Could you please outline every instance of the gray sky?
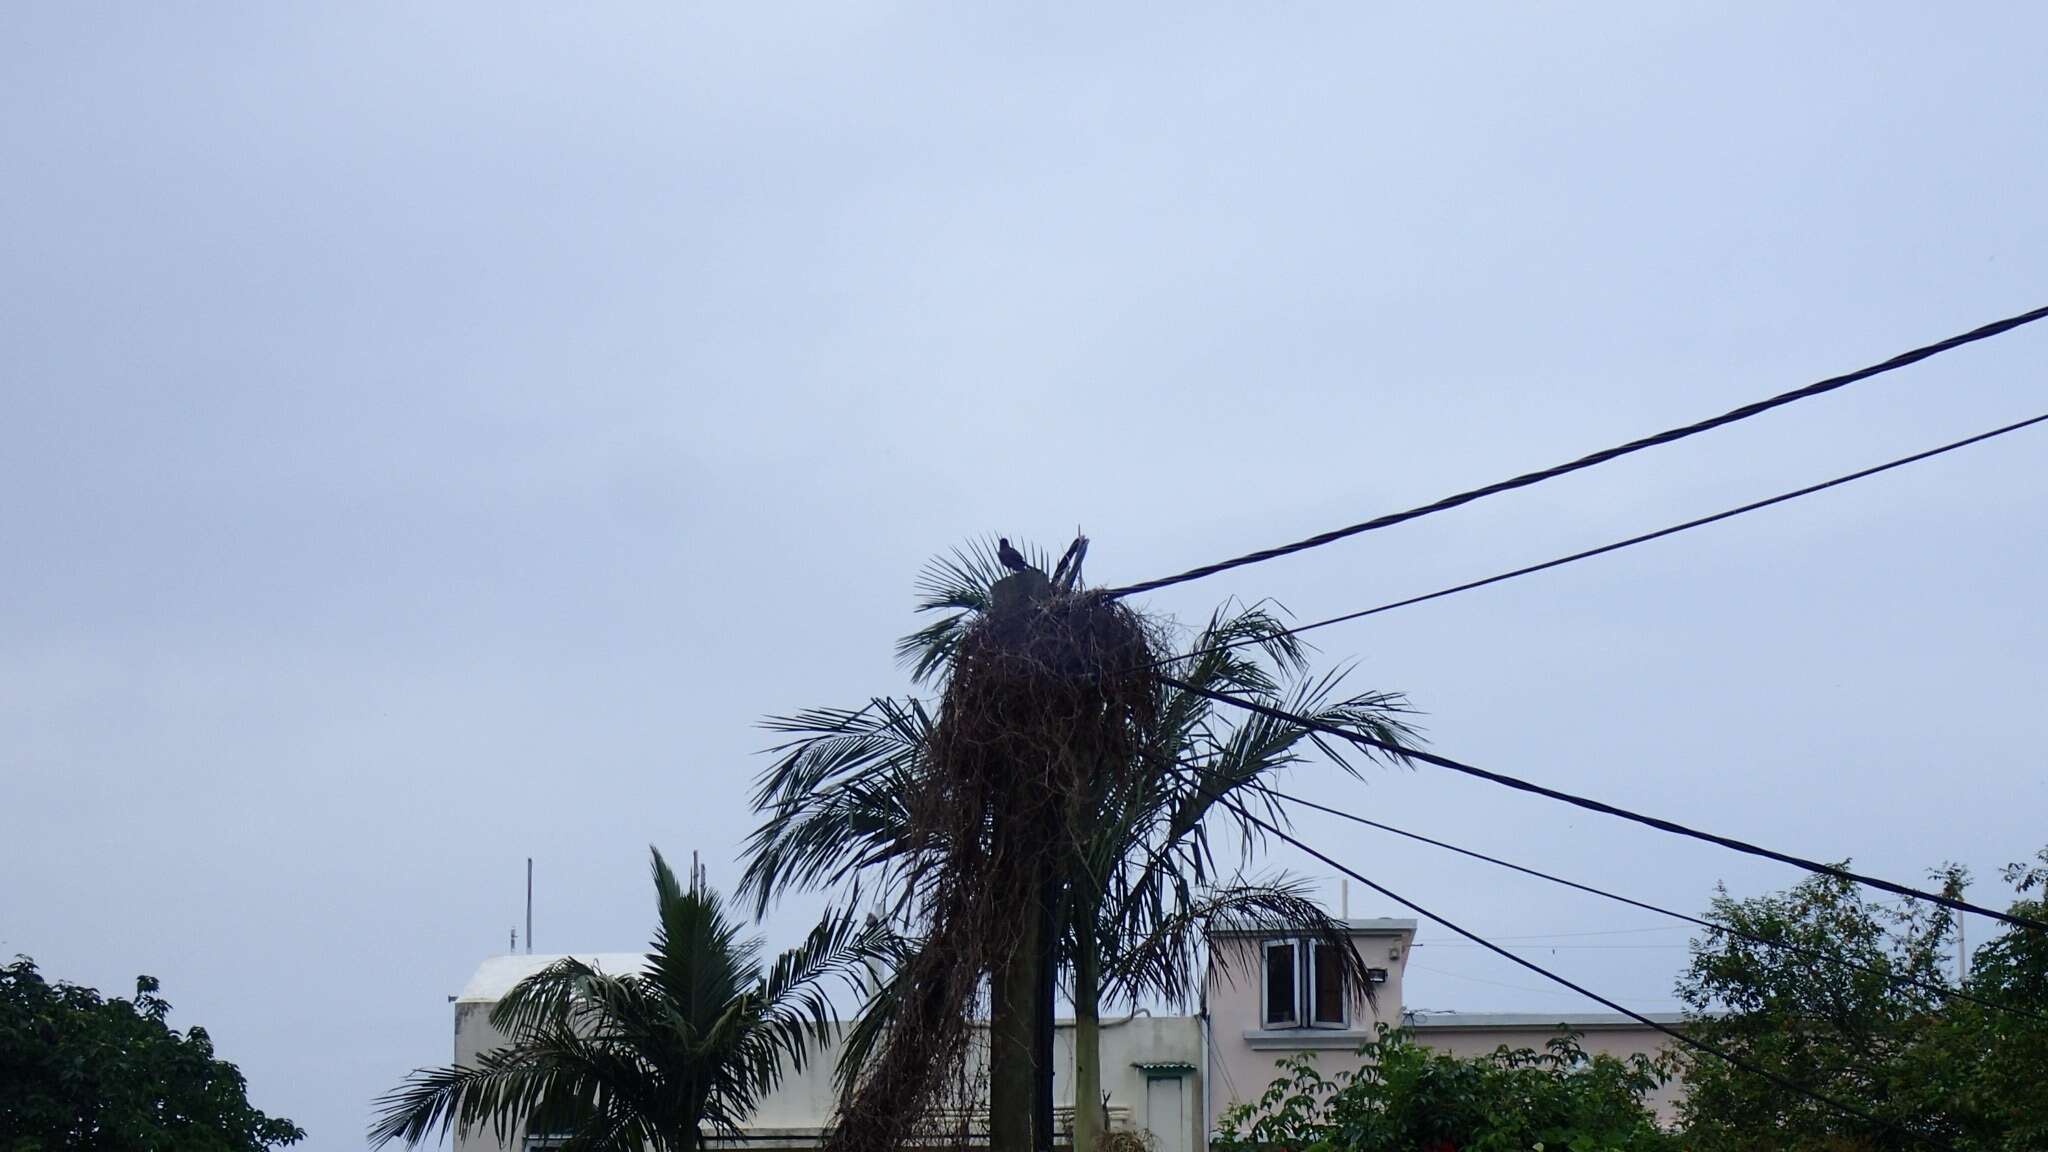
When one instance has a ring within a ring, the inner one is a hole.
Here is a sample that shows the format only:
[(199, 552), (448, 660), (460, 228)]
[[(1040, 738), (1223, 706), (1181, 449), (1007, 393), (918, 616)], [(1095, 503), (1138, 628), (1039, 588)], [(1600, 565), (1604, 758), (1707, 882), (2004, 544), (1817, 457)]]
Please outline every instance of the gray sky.
[[(32, 953), (49, 973), (121, 991), (143, 971), (246, 1072), (257, 1105), (302, 1122), (315, 1149), (359, 1147), (371, 1096), (450, 1051), (448, 995), (520, 918), (523, 857), (538, 858), (540, 949), (633, 949), (649, 931), (646, 845), (706, 853), (714, 883), (730, 884), (765, 714), (902, 689), (889, 644), (910, 627), (911, 580), (927, 556), (987, 530), (1058, 545), (1085, 524), (1094, 580), (1137, 581), (1424, 500), (1704, 415), (2044, 302), (2048, 12), (2013, 3), (1942, 21), (1925, 5), (1509, 7), (1458, 17), (1391, 8), (881, 7), (214, 6), (10, 4), (0, 18), (0, 875), (0, 954)], [(2044, 434), (2039, 430), (1684, 538), (1320, 634), (1328, 661), (1357, 660), (1354, 684), (1410, 692), (1444, 753), (1910, 881), (1944, 858), (1991, 870), (2048, 842)], [(1706, 437), (1409, 526), (1159, 594), (1150, 605), (1193, 619), (1226, 596), (1273, 597), (1308, 617), (1359, 607), (1702, 513), (2047, 410), (2048, 330), (2028, 330)], [(1693, 910), (1719, 879), (1748, 894), (1793, 882), (1787, 871), (1421, 769), (1354, 785), (1304, 770), (1296, 787), (1392, 821)], [(1305, 830), (1394, 887), (1503, 936), (1641, 928), (1653, 919), (1310, 818)], [(1568, 1008), (1573, 1002), (1426, 929), (1411, 1005)], [(1644, 946), (1540, 952), (1562, 970), (1649, 1007), (1668, 1006), (1682, 932), (1556, 940)], [(780, 946), (814, 906), (770, 919)], [(1397, 912), (1354, 891), (1354, 913)]]

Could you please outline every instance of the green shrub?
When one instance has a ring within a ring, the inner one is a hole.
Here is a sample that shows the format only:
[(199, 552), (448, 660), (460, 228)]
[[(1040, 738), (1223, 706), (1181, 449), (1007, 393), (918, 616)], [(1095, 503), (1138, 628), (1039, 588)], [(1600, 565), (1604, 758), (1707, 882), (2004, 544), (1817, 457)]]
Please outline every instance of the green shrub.
[(1306, 1054), (1283, 1062), (1284, 1072), (1255, 1104), (1238, 1104), (1223, 1115), (1211, 1147), (1217, 1152), (1450, 1152), (1530, 1152), (1662, 1152), (1679, 1147), (1673, 1137), (1659, 1129), (1645, 1097), (1670, 1078), (1667, 1064), (1638, 1055), (1623, 1059), (1585, 1052), (1574, 1035), (1555, 1038), (1541, 1051), (1502, 1048), (1482, 1057), (1462, 1058), (1425, 1048), (1406, 1031), (1381, 1026), (1377, 1038), (1362, 1045), (1363, 1067), (1324, 1078)]

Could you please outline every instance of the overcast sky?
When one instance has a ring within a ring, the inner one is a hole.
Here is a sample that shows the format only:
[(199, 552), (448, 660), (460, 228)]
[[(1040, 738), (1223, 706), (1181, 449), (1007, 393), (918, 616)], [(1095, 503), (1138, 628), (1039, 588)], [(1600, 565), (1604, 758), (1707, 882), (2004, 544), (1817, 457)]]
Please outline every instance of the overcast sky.
[[(714, 884), (731, 884), (766, 714), (905, 689), (890, 643), (912, 627), (912, 579), (928, 556), (994, 530), (1057, 547), (1084, 525), (1092, 580), (1128, 583), (1392, 510), (1719, 411), (2048, 301), (2048, 12), (2014, 3), (1944, 20), (1928, 5), (1514, 6), (1456, 16), (1393, 6), (870, 6), (120, 5), (9, 4), (0, 28), (0, 952), (116, 993), (158, 975), (182, 1025), (205, 1024), (263, 1108), (303, 1123), (312, 1149), (357, 1149), (372, 1096), (450, 1053), (449, 996), (522, 918), (523, 859), (537, 858), (539, 949), (637, 949), (651, 928), (646, 847), (704, 852)], [(2048, 843), (2048, 636), (2039, 601), (2048, 554), (2048, 432), (2036, 430), (1678, 539), (1320, 633), (1321, 657), (1364, 687), (1409, 692), (1440, 752), (1912, 882), (1943, 859), (1969, 864), (2001, 905), (1994, 869)], [(2047, 325), (1668, 448), (1421, 522), (1158, 594), (1146, 606), (1193, 620), (1227, 597), (1274, 597), (1304, 617), (1342, 612), (1679, 520), (2048, 410)], [(1368, 787), (1304, 769), (1294, 787), (1386, 820), (1684, 908), (1793, 883), (1786, 870), (1428, 770), (1375, 772)], [(1642, 1007), (1668, 1007), (1685, 937), (1649, 917), (1315, 818), (1306, 833), (1394, 888), (1486, 930)], [(1410, 1007), (1591, 1008), (1425, 928), (1408, 985)], [(763, 927), (780, 947), (816, 907), (792, 904)], [(1354, 889), (1354, 915), (1401, 912)]]

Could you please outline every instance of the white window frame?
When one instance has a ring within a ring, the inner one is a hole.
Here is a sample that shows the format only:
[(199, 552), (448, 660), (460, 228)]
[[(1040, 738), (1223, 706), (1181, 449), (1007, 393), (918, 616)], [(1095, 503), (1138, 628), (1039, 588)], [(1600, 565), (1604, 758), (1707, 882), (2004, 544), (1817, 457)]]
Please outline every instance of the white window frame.
[(1307, 978), (1302, 984), (1301, 1002), (1306, 1011), (1300, 1013), (1308, 1027), (1339, 1030), (1349, 1029), (1350, 1023), (1349, 1011), (1351, 997), (1347, 988), (1340, 957), (1338, 969), (1339, 994), (1338, 1017), (1334, 1022), (1317, 1018), (1318, 980), (1318, 966), (1317, 955), (1320, 949), (1334, 946), (1312, 939), (1302, 941)]
[[(1302, 1027), (1302, 978), (1304, 971), (1302, 960), (1302, 941), (1292, 938), (1265, 939), (1260, 945), (1260, 962), (1258, 1002), (1259, 1027), (1263, 1029), (1289, 1029)], [(1285, 1021), (1273, 1019), (1270, 1012), (1271, 978), (1275, 951), (1284, 948), (1291, 952), (1287, 965), (1290, 970), (1293, 994), (1288, 1017)]]

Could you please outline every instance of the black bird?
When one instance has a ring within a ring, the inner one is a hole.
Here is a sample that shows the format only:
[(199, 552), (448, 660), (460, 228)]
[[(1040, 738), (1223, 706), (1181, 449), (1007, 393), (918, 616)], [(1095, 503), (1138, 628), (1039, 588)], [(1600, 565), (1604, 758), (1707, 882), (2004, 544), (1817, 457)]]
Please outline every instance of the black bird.
[(1032, 568), (1017, 550), (1013, 548), (1007, 538), (999, 538), (998, 557), (1001, 563), (1006, 567), (1014, 571), (1022, 572)]

